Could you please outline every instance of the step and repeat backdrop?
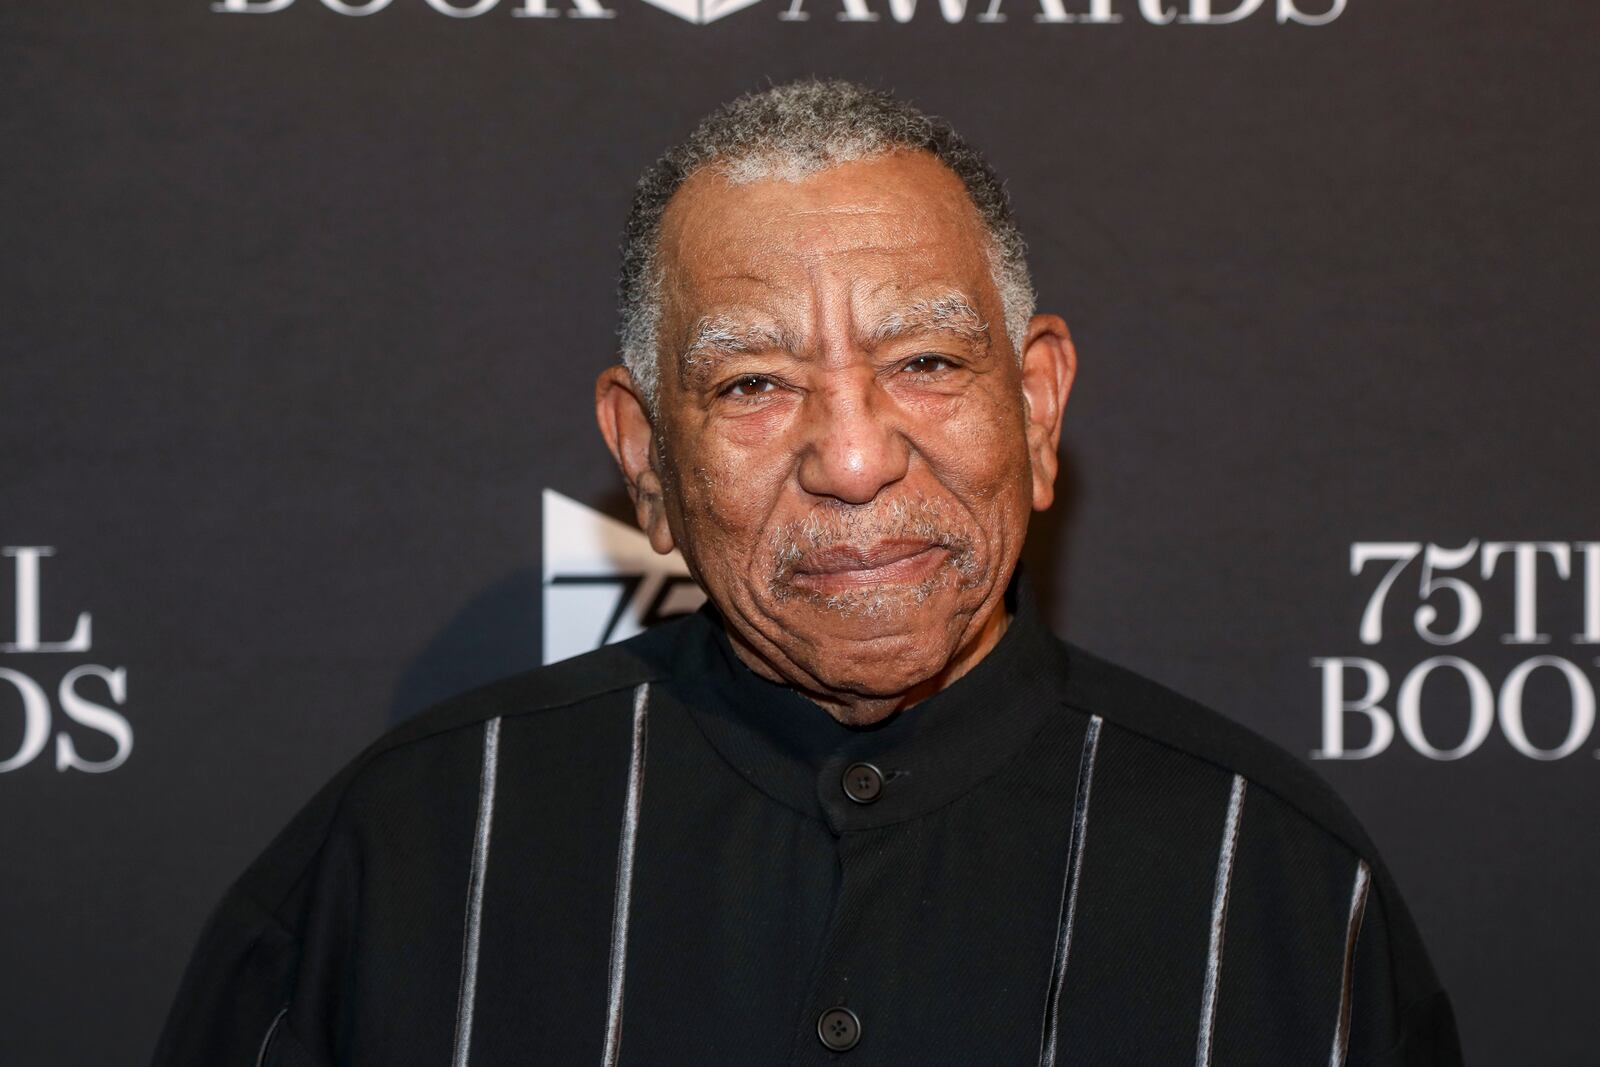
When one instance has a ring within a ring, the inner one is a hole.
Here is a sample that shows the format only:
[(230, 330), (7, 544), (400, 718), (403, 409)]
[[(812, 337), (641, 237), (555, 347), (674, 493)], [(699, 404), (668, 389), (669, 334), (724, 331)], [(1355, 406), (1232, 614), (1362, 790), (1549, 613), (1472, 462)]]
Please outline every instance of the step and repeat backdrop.
[(1593, 76), (1600, 10), (1581, 0), (88, 0), (7, 4), (0, 14), (0, 236), (0, 1063), (22, 1067), (144, 1063), (203, 918), (225, 887), (323, 780), (389, 726), (479, 682), (619, 639), (701, 600), (680, 561), (655, 556), (635, 529), (591, 416), (592, 380), (615, 354), (613, 299), (621, 224), (637, 173), (703, 113), (741, 91), (803, 75), (843, 76), (890, 88), (953, 120), (1005, 174), (1027, 238), (1042, 306), (1068, 318), (1082, 357), (1064, 444), (1066, 499), (1035, 523), (1026, 555), (1059, 633), (1215, 706), (1311, 763), (1356, 809), (1397, 874), (1454, 1000), (1474, 1064), (1593, 1064), (1600, 901), (1600, 502), (1593, 415), (1600, 398), (1600, 82)]

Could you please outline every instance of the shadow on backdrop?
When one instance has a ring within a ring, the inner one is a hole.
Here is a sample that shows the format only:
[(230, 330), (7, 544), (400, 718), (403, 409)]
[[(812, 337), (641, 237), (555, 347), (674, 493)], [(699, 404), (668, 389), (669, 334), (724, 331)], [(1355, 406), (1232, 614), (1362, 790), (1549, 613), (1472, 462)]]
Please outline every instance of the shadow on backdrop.
[(1059, 576), (1070, 554), (1070, 538), (1073, 527), (1072, 521), (1083, 499), (1082, 476), (1073, 450), (1063, 449), (1060, 455), (1060, 468), (1056, 484), (1056, 500), (1049, 510), (1031, 515), (1026, 539), (1020, 557), (1020, 564), (1030, 576), (1040, 612), (1049, 625), (1061, 617), (1056, 611), (1066, 612), (1070, 592), (1058, 589)]
[[(487, 683), (541, 665), (543, 577), (539, 566), (520, 567), (481, 590), (453, 615), (403, 670), (395, 686), (389, 709), (389, 724), (397, 724), (434, 704)], [(633, 509), (625, 490), (619, 483), (585, 499), (595, 511), (633, 526)]]
[(540, 631), (541, 577), (537, 567), (520, 568), (479, 592), (450, 619), (403, 671), (396, 685), (388, 717), (393, 726), (437, 702), (492, 681), (537, 666), (540, 659)]

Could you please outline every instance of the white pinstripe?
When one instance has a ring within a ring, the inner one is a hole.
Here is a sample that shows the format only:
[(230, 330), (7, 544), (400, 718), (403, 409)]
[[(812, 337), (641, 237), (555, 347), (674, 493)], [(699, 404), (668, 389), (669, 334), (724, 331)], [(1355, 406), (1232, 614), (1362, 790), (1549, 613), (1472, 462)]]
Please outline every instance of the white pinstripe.
[(1047, 994), (1041, 1036), (1040, 1067), (1056, 1067), (1060, 1000), (1070, 948), (1081, 876), (1093, 775), (1103, 719), (1099, 716), (1092, 716), (1087, 726), (1081, 751), (1078, 779), (1058, 923), (1058, 932), (1051, 978)]
[(496, 717), (485, 723), (478, 811), (469, 881), (456, 1026), (452, 1063), (453, 1067), (466, 1067), (469, 1058), (472, 1034), (480, 940), (483, 892), (490, 849), (496, 785), (501, 717)]
[(256, 1067), (263, 1067), (268, 1050), (279, 1027), (282, 1023), (289, 1009), (285, 1005), (275, 1016), (269, 1026), (258, 1049)]
[(1355, 952), (1364, 917), (1370, 884), (1370, 869), (1364, 860), (1358, 860), (1352, 891), (1348, 916), (1341, 986), (1341, 995), (1329, 1063), (1331, 1067), (1343, 1067), (1348, 1053), (1348, 1045)]
[(616, 1067), (619, 1061), (623, 1013), (624, 986), (635, 850), (644, 784), (649, 690), (649, 683), (643, 683), (635, 689), (632, 728), (632, 741), (625, 806), (619, 845), (613, 916), (603, 1067)]
[(1215, 878), (1207, 957), (1196, 1056), (1197, 1067), (1209, 1067), (1213, 1050), (1215, 1018), (1224, 944), (1227, 910), (1236, 848), (1246, 789), (1245, 779), (1234, 774)]

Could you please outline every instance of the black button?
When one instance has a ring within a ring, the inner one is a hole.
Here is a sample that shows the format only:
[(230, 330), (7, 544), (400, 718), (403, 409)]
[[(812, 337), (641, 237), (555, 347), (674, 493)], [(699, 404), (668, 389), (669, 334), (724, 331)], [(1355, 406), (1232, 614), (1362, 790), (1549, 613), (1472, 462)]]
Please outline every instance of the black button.
[(858, 1044), (861, 1036), (861, 1025), (857, 1016), (847, 1008), (837, 1007), (825, 1011), (820, 1015), (817, 1026), (818, 1035), (824, 1046), (833, 1051), (841, 1052), (850, 1050)]
[(843, 789), (848, 798), (859, 804), (870, 804), (877, 800), (883, 791), (884, 780), (879, 768), (869, 763), (859, 762), (850, 766), (845, 770), (842, 780)]

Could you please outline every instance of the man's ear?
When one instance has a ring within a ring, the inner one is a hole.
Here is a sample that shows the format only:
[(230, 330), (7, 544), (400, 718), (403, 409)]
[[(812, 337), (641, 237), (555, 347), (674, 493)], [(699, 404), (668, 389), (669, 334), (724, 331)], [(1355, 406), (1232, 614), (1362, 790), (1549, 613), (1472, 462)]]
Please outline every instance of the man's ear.
[(1077, 362), (1075, 348), (1064, 320), (1054, 315), (1035, 315), (1030, 321), (1023, 341), (1021, 372), (1025, 411), (1027, 444), (1032, 471), (1033, 492), (1032, 505), (1035, 510), (1044, 511), (1053, 503), (1055, 482), (1059, 466), (1058, 451), (1065, 407), (1075, 376)]
[(645, 401), (628, 371), (620, 364), (602, 371), (597, 380), (595, 396), (597, 422), (608, 447), (622, 472), (640, 527), (647, 535), (654, 550), (663, 554), (671, 552), (675, 546), (668, 522), (661, 473), (657, 470), (654, 431)]

